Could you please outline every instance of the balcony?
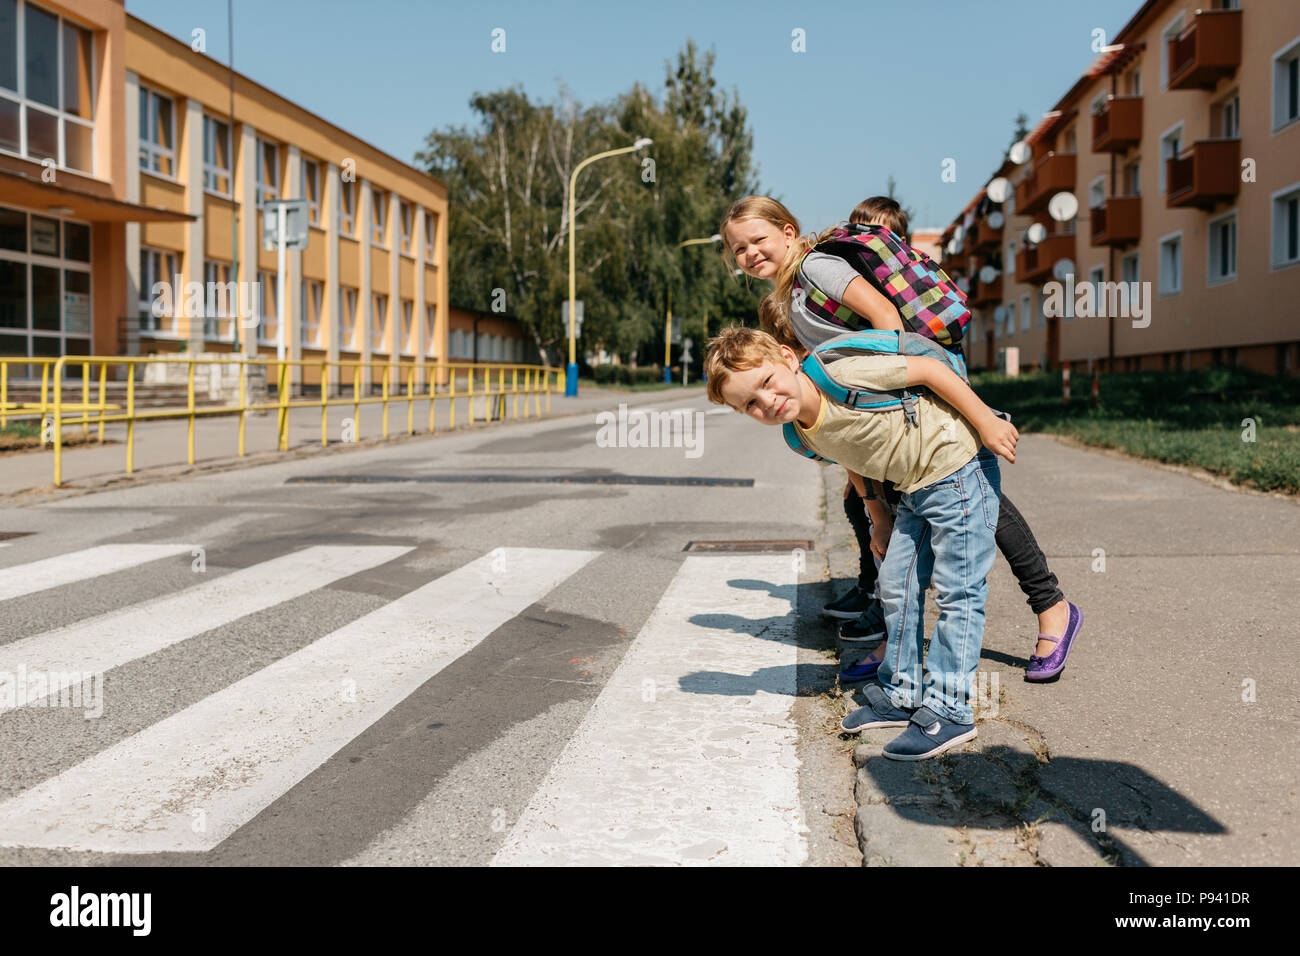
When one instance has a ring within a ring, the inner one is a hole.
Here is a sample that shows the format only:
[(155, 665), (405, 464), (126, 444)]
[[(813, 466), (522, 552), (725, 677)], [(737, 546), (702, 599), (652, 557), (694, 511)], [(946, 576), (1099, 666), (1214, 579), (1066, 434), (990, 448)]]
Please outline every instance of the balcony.
[(1235, 72), (1241, 61), (1242, 37), (1242, 10), (1198, 10), (1189, 26), (1177, 37), (1168, 41), (1168, 89), (1213, 89), (1219, 79)]
[(1016, 214), (1033, 214), (1041, 211), (1056, 192), (1075, 189), (1076, 175), (1076, 154), (1050, 152), (1038, 159), (1031, 171), (1016, 188)]
[(1142, 96), (1114, 97), (1107, 97), (1103, 109), (1092, 117), (1092, 152), (1123, 152), (1140, 143), (1142, 126)]
[(1090, 210), (1091, 232), (1090, 245), (1095, 246), (1120, 246), (1137, 242), (1140, 236), (1141, 218), (1141, 197), (1135, 196), (1109, 197), (1103, 204)]
[(973, 251), (978, 252), (993, 250), (1000, 248), (1004, 228), (992, 229), (985, 218), (975, 222), (968, 234), (968, 244)]
[(1028, 247), (1017, 253), (1016, 260), (1015, 278), (1017, 283), (1041, 284), (1052, 277), (1052, 268), (1056, 262), (1062, 259), (1074, 259), (1076, 240), (1075, 233), (1056, 233), (1048, 236), (1038, 245)]
[(1178, 157), (1166, 159), (1166, 208), (1196, 207), (1207, 210), (1238, 195), (1240, 188), (1240, 139), (1211, 139), (1196, 141)]
[(968, 306), (979, 307), (1002, 302), (1003, 276), (1001, 272), (992, 282), (986, 283), (980, 280), (977, 273), (971, 281), (971, 288), (968, 298)]

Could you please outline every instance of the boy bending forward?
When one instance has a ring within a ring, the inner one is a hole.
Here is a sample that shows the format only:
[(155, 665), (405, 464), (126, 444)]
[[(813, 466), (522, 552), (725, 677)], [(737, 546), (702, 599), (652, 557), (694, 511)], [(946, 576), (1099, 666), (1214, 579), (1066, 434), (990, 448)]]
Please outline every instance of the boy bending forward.
[[(986, 579), (994, 557), (1001, 482), (995, 452), (1013, 463), (1018, 431), (993, 413), (956, 374), (934, 358), (885, 355), (860, 356), (836, 360), (832, 373), (841, 384), (885, 391), (922, 386), (916, 408), (918, 425), (907, 425), (904, 410), (867, 411), (848, 409), (829, 400), (801, 370), (797, 354), (765, 332), (732, 326), (711, 341), (706, 364), (708, 398), (771, 426), (794, 422), (805, 447), (847, 468), (856, 486), (865, 478), (893, 482), (903, 494), (880, 571), (880, 593), (885, 610), (887, 641), (876, 682), (863, 688), (867, 704), (843, 719), (842, 730), (853, 734), (869, 728), (906, 727), (884, 750), (884, 756), (902, 761), (930, 758), (977, 736), (969, 698), (980, 655), (985, 619)], [(927, 659), (923, 662), (925, 582), (933, 582), (940, 612)]]

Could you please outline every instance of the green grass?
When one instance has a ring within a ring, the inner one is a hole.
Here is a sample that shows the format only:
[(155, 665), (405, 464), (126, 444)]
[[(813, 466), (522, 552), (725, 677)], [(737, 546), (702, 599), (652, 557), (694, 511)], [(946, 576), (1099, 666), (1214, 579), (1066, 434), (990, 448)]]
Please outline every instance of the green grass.
[[(1068, 409), (1062, 405), (1061, 373), (1033, 373), (1013, 378), (983, 372), (972, 379), (972, 385), (986, 404), (1010, 413), (1021, 432), (1047, 432), (1068, 436), (1082, 442), (1164, 462), (1199, 467), (1239, 484), (1264, 490), (1300, 493), (1300, 378), (1264, 375), (1236, 369), (1216, 368), (1190, 372), (1151, 372), (1102, 375), (1099, 382), (1100, 403), (1095, 409), (1089, 407), (1090, 379), (1077, 374), (1072, 382), (1072, 401)], [(1247, 418), (1254, 421), (1254, 442), (1245, 440)]]

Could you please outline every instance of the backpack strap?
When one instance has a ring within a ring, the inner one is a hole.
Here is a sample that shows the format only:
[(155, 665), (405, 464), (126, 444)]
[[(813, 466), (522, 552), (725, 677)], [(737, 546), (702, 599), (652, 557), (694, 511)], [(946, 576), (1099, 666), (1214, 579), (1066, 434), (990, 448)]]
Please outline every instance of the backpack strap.
[(786, 443), (791, 450), (804, 457), (814, 461), (821, 462), (834, 463), (809, 449), (800, 439), (794, 423), (785, 423), (782, 427), (782, 432)]

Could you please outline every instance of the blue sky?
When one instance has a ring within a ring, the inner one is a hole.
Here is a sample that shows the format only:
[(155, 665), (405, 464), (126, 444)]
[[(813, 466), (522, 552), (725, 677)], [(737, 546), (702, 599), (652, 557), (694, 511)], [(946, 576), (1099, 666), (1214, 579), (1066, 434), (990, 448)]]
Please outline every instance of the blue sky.
[[(639, 81), (659, 94), (666, 66), (689, 37), (717, 54), (715, 73), (724, 89), (736, 88), (750, 115), (761, 185), (783, 199), (809, 230), (846, 217), (855, 201), (882, 190), (892, 172), (901, 197), (917, 211), (915, 225), (946, 225), (998, 165), (1020, 110), (1036, 120), (1057, 101), (1093, 59), (1094, 29), (1102, 29), (1107, 43), (1140, 6), (1140, 0), (926, 0), (858, 0), (854, 3), (690, 2), (421, 2), (417, 0), (234, 0), (235, 69), (408, 163), (431, 129), (471, 122), (470, 94), (520, 84), (533, 98), (552, 99), (561, 80), (582, 103), (608, 99)], [(205, 29), (209, 55), (225, 63), (228, 55), (225, 0), (126, 0), (126, 11), (189, 43), (194, 28)], [(506, 30), (506, 53), (491, 52), (492, 30)], [(792, 30), (804, 30), (807, 52), (792, 52)], [(943, 161), (955, 159), (956, 182), (941, 181)]]

